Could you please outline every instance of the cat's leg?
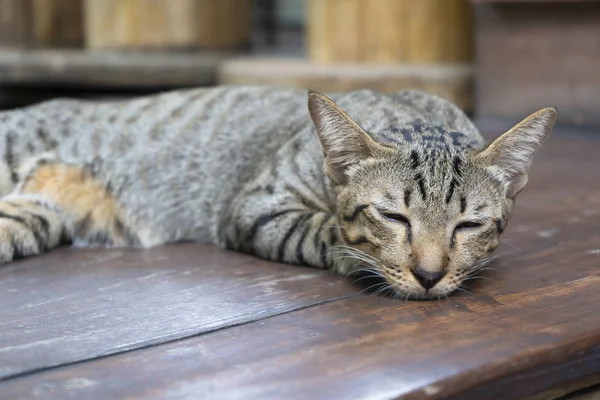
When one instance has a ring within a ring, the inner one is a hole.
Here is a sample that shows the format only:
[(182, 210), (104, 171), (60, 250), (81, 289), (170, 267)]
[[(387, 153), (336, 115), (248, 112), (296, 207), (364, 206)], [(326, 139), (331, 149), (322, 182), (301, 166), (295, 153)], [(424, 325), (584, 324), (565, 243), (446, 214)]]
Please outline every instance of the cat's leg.
[(30, 171), (11, 193), (0, 200), (0, 262), (5, 263), (16, 259), (38, 254), (68, 242), (122, 246), (136, 244), (137, 239), (127, 228), (122, 211), (108, 187), (98, 180), (88, 168), (65, 164), (57, 160), (42, 158), (30, 167)]
[(315, 211), (302, 206), (291, 206), (281, 207), (270, 212), (258, 215), (245, 214), (245, 217), (238, 218), (234, 228), (228, 230), (227, 247), (231, 249), (244, 251), (272, 261), (331, 269), (344, 275), (356, 272), (357, 263), (356, 259), (351, 259), (336, 251), (336, 247), (344, 244), (341, 237), (341, 232), (334, 215), (323, 211)]

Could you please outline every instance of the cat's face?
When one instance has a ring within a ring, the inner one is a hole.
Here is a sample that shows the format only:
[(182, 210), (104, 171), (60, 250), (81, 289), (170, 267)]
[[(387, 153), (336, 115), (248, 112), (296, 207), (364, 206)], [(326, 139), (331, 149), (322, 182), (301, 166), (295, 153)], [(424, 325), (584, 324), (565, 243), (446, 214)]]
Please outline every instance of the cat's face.
[(337, 212), (341, 235), (348, 246), (346, 255), (357, 257), (357, 270), (364, 269), (382, 277), (398, 296), (404, 298), (437, 298), (444, 297), (460, 287), (465, 280), (480, 270), (499, 244), (499, 238), (510, 217), (516, 196), (525, 185), (531, 161), (541, 141), (551, 130), (555, 117), (554, 109), (544, 109), (531, 116), (481, 151), (450, 148), (432, 158), (425, 148), (413, 143), (405, 148), (393, 148), (377, 143), (330, 100), (324, 96), (313, 92), (311, 111), (325, 153), (326, 169), (334, 183), (337, 195)]
[[(446, 176), (431, 176), (421, 173), (424, 182), (420, 183), (414, 179), (419, 170), (411, 167), (410, 158), (399, 154), (379, 161), (358, 166), (349, 174), (347, 184), (340, 187), (338, 193), (338, 219), (344, 241), (358, 251), (368, 254), (370, 262), (363, 262), (362, 267), (381, 275), (400, 296), (418, 298), (442, 297), (457, 289), (465, 280), (483, 267), (499, 243), (499, 238), (511, 214), (513, 201), (507, 197), (506, 189), (481, 164), (469, 157), (461, 158), (460, 175), (456, 174), (450, 162), (438, 165), (447, 171)], [(424, 162), (420, 167), (425, 169), (430, 167)]]

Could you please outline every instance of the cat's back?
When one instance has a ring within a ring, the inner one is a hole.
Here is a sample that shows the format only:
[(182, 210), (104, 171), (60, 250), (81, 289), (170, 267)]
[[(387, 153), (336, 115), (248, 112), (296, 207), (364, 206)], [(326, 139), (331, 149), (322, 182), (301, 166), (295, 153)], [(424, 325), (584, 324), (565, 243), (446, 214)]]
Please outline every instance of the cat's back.
[[(0, 134), (18, 131), (19, 135), (14, 140), (30, 143), (55, 144), (72, 137), (86, 138), (95, 145), (89, 150), (101, 151), (105, 150), (116, 151), (120, 139), (126, 146), (133, 137), (146, 145), (168, 142), (172, 145), (185, 144), (190, 145), (192, 141), (210, 138), (205, 144), (221, 139), (234, 143), (244, 140), (245, 135), (259, 140), (261, 135), (272, 133), (264, 127), (268, 126), (285, 133), (288, 125), (307, 118), (305, 91), (262, 87), (222, 86), (221, 87), (179, 90), (125, 100), (100, 101), (57, 99), (18, 109), (0, 113)], [(111, 142), (110, 149), (104, 149), (103, 144)], [(276, 133), (275, 139), (282, 137)]]
[[(217, 152), (225, 146), (231, 149), (241, 147), (254, 156), (270, 153), (290, 139), (299, 131), (310, 127), (306, 90), (252, 86), (221, 86), (210, 88), (179, 90), (126, 100), (112, 101), (91, 101), (59, 99), (15, 110), (0, 112), (0, 137), (13, 133), (11, 141), (16, 153), (29, 149), (32, 153), (49, 147), (73, 145), (69, 138), (77, 138), (78, 151), (94, 157), (122, 151), (130, 151), (133, 143), (143, 143), (146, 151), (154, 145), (184, 146), (197, 145)], [(432, 124), (459, 131), (478, 141), (482, 138), (469, 119), (453, 104), (436, 96), (415, 90), (408, 90), (393, 94), (385, 94), (370, 90), (359, 90), (330, 96), (371, 134), (391, 126), (403, 126), (418, 123)]]
[[(474, 147), (482, 147), (485, 142), (479, 131), (463, 111), (450, 101), (432, 94), (417, 90), (406, 90), (391, 94), (385, 94), (371, 90), (357, 90), (349, 93), (331, 96), (354, 120), (377, 140), (387, 142), (390, 138), (399, 143), (408, 142), (419, 139), (419, 127), (437, 135), (436, 129), (441, 127), (440, 136), (452, 132), (459, 133), (467, 142), (472, 143)], [(392, 139), (389, 134), (397, 136)]]

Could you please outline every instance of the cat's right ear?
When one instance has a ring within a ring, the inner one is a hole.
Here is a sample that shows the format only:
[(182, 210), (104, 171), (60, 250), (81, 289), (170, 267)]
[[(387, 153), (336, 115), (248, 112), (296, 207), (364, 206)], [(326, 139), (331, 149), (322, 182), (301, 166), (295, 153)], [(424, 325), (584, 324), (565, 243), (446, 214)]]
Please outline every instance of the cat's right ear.
[(507, 197), (514, 198), (523, 188), (527, 182), (527, 175), (535, 155), (545, 138), (551, 133), (556, 117), (556, 110), (552, 108), (545, 108), (531, 115), (495, 140), (477, 156), (488, 165), (492, 173), (502, 180), (505, 184), (507, 189)]
[(374, 141), (368, 134), (328, 97), (315, 91), (308, 91), (308, 106), (310, 115), (315, 127), (325, 155), (326, 172), (336, 184), (345, 184), (347, 180), (346, 173), (350, 167), (365, 159), (376, 157), (379, 153), (384, 152), (385, 148)]

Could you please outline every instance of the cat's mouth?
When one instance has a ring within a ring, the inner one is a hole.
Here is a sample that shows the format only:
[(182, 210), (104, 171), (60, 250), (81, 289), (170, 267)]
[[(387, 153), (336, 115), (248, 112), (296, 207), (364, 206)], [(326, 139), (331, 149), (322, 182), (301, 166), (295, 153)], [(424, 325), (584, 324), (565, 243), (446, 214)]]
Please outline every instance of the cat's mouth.
[(395, 272), (393, 275), (384, 271), (383, 273), (377, 273), (372, 271), (364, 270), (359, 273), (355, 282), (358, 282), (365, 288), (360, 292), (389, 298), (405, 300), (441, 300), (446, 299), (458, 288), (452, 288), (447, 282), (439, 282), (440, 287), (436, 286), (426, 289), (417, 281), (408, 274)]

